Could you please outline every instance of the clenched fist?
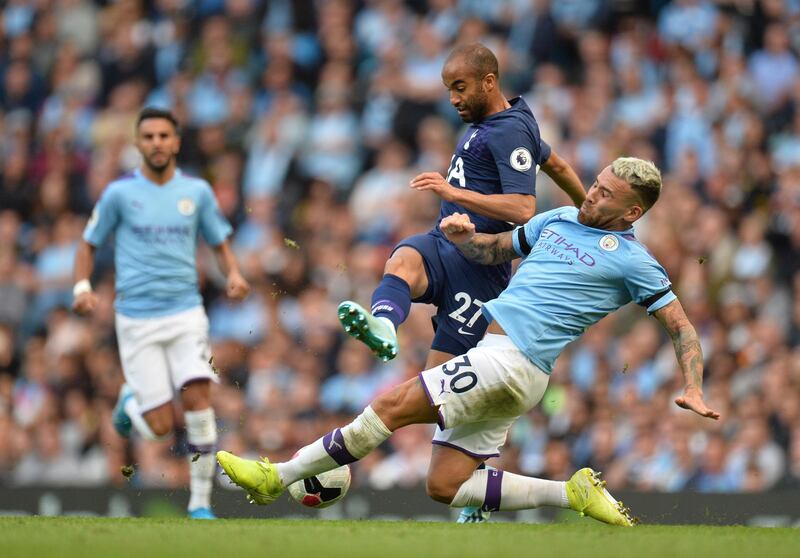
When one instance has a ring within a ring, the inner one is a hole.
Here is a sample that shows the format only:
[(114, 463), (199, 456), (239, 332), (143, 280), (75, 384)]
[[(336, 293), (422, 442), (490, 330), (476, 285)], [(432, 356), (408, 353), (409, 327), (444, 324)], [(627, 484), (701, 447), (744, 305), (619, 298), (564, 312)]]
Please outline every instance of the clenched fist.
[(80, 315), (87, 315), (93, 312), (97, 306), (98, 302), (98, 297), (94, 292), (88, 291), (80, 294), (74, 299), (72, 307), (75, 312)]
[(247, 297), (250, 291), (250, 285), (242, 275), (237, 272), (231, 272), (227, 279), (227, 285), (226, 292), (227, 296), (233, 300), (240, 301)]
[(448, 239), (455, 244), (463, 244), (470, 241), (475, 234), (475, 226), (470, 220), (468, 215), (459, 213), (455, 213), (442, 219), (439, 226), (442, 231)]

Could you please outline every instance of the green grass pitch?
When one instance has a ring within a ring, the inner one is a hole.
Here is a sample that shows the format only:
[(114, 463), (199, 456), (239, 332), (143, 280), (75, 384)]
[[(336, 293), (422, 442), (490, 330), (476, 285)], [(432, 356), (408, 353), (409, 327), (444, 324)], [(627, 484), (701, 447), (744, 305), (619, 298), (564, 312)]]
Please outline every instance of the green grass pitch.
[(139, 519), (4, 517), (0, 519), (0, 555), (4, 558), (59, 557), (121, 557), (144, 558), (188, 556), (192, 557), (241, 558), (247, 556), (263, 558), (325, 557), (390, 557), (404, 558), (528, 557), (589, 558), (720, 557), (797, 558), (800, 554), (800, 530), (788, 528), (708, 527), (686, 526), (638, 526), (632, 529), (616, 528), (588, 522), (545, 525), (500, 523), (477, 525), (459, 525), (452, 523), (361, 521), (273, 520), (243, 520), (191, 521), (183, 519)]

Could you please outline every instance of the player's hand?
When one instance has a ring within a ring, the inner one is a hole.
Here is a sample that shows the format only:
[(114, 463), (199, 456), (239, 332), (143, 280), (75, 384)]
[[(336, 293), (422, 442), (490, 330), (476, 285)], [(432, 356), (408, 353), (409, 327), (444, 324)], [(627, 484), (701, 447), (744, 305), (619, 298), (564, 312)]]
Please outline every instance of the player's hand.
[(240, 301), (247, 297), (250, 291), (250, 285), (239, 272), (231, 272), (227, 278), (227, 284), (226, 293), (228, 297), (236, 301)]
[(719, 413), (707, 407), (703, 399), (702, 391), (695, 387), (687, 387), (684, 391), (683, 395), (675, 399), (675, 403), (682, 408), (693, 411), (701, 416), (717, 420), (721, 417)]
[(446, 201), (452, 201), (456, 191), (455, 187), (448, 183), (442, 175), (436, 172), (426, 172), (418, 175), (410, 181), (410, 187), (418, 191), (432, 191), (437, 195)]
[(468, 242), (475, 234), (475, 226), (470, 220), (468, 215), (459, 213), (455, 213), (442, 219), (439, 226), (442, 231), (448, 239), (455, 244), (462, 244)]
[(86, 315), (92, 313), (98, 305), (98, 298), (96, 293), (90, 291), (82, 293), (75, 298), (72, 305), (73, 311), (80, 315)]

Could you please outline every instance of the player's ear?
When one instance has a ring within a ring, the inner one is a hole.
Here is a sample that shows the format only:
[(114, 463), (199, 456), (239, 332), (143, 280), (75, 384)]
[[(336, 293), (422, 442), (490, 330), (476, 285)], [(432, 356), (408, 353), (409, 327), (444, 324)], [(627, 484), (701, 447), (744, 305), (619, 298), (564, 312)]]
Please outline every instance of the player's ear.
[(488, 73), (484, 77), (482, 81), (483, 90), (488, 93), (492, 91), (496, 87), (497, 79), (496, 75), (492, 73)]
[(641, 218), (644, 213), (644, 209), (638, 204), (632, 204), (628, 209), (624, 218), (626, 221), (632, 224), (633, 223), (640, 218)]

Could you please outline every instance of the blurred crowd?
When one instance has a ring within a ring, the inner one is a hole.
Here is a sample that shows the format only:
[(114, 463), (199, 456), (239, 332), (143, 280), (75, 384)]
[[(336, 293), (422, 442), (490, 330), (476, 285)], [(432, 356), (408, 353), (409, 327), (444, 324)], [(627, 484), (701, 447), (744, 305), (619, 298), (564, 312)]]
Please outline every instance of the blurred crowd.
[[(213, 389), (222, 449), (281, 459), (357, 413), (377, 394), (421, 371), (432, 334), (431, 307), (416, 305), (401, 332), (399, 358), (385, 365), (341, 333), (334, 309), (342, 298), (368, 302), (395, 241), (430, 228), (439, 212), (435, 196), (409, 190), (408, 179), (421, 170), (445, 172), (463, 125), (448, 102), (439, 71), (453, 44), (481, 41), (498, 54), (505, 95), (526, 97), (548, 142), (575, 167), (587, 185), (611, 159), (626, 154), (654, 160), (665, 172), (662, 199), (637, 226), (637, 233), (666, 269), (702, 340), (706, 362), (705, 397), (723, 415), (719, 423), (696, 417), (672, 404), (682, 384), (671, 342), (641, 308), (630, 306), (593, 327), (559, 359), (544, 401), (514, 426), (498, 465), (508, 470), (560, 480), (586, 464), (605, 471), (611, 486), (643, 490), (724, 492), (774, 490), (800, 483), (800, 0), (408, 0), (7, 0), (0, 22), (0, 484), (181, 486), (187, 482), (185, 440), (127, 443), (114, 433), (109, 416), (122, 380), (113, 327), (113, 247), (100, 248), (94, 281), (102, 306), (86, 320), (70, 313), (73, 255), (89, 213), (106, 184), (139, 163), (132, 141), (136, 114), (144, 104), (172, 108), (182, 124), (181, 168), (209, 180), (224, 213), (235, 227), (232, 243), (254, 292), (246, 302), (234, 305), (224, 298), (224, 281), (204, 247), (199, 252), (202, 291), (210, 317), (214, 367), (221, 382)], [(426, 474), (431, 426), (406, 427), (354, 468), (355, 483), (374, 487), (417, 486)], [(542, 174), (537, 183), (539, 212), (569, 202)], [(132, 463), (136, 472), (129, 481), (119, 471)]]

